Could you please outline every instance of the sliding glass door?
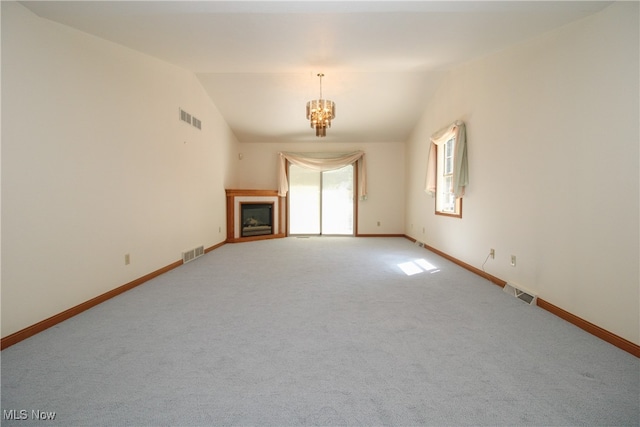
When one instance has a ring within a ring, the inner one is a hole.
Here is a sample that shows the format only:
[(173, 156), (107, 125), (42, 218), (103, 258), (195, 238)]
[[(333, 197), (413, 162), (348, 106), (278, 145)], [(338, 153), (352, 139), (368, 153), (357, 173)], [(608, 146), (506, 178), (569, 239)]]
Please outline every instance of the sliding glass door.
[(321, 177), (322, 184), (321, 211), (321, 234), (338, 235), (353, 235), (354, 193), (354, 188), (353, 165), (349, 165), (343, 168), (335, 170), (322, 172)]
[(290, 165), (289, 170), (289, 234), (304, 234), (317, 235), (321, 234), (321, 172), (311, 170), (294, 165)]
[(293, 235), (354, 235), (354, 166), (350, 165), (336, 170), (320, 172), (290, 164), (289, 171), (289, 233)]

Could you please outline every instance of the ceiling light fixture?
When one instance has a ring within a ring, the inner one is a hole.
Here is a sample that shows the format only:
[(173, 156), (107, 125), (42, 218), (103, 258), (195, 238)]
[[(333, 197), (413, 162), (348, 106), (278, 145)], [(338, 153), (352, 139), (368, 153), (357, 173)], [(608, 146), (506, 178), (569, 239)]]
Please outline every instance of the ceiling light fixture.
[(306, 106), (306, 115), (308, 120), (310, 120), (310, 126), (315, 129), (317, 137), (325, 137), (327, 127), (331, 127), (331, 120), (335, 118), (335, 103), (329, 100), (322, 99), (322, 78), (324, 74), (320, 73), (316, 75), (320, 78), (320, 95), (319, 99), (309, 101)]

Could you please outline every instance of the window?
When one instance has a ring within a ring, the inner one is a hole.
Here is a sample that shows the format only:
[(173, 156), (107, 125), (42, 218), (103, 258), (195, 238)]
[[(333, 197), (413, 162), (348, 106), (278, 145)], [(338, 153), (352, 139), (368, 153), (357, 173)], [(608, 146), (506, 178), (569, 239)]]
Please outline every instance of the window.
[(433, 134), (430, 139), (430, 145), (427, 166), (427, 174), (425, 186), (425, 191), (435, 198), (435, 214), (462, 218), (462, 198), (465, 193), (465, 189), (468, 184), (468, 166), (466, 146), (466, 128), (464, 122), (457, 121), (449, 126)]
[(455, 144), (456, 142), (455, 137), (452, 137), (443, 144), (436, 148), (437, 160), (436, 207), (435, 214), (446, 215), (461, 217), (461, 197), (455, 197), (453, 190), (453, 177)]

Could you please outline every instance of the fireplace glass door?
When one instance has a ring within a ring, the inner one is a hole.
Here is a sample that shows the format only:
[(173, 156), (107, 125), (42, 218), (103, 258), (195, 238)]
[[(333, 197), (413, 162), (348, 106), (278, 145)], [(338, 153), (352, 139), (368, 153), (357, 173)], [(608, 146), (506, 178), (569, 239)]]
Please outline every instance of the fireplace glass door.
[(241, 228), (241, 237), (248, 237), (273, 234), (273, 203), (247, 202), (241, 202), (240, 206), (242, 223)]
[(290, 164), (289, 171), (289, 233), (293, 235), (353, 235), (354, 207), (354, 166), (350, 165), (337, 170), (320, 172)]

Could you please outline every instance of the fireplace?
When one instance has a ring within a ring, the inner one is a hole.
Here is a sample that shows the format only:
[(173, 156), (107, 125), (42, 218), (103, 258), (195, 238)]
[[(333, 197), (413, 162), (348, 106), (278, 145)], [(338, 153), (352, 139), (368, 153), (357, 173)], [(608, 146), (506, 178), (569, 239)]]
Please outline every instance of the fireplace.
[(240, 202), (241, 218), (241, 237), (247, 237), (273, 234), (273, 203), (251, 202)]
[(286, 237), (286, 198), (279, 196), (277, 190), (235, 189), (226, 189), (227, 207), (227, 237), (226, 242), (233, 243)]

